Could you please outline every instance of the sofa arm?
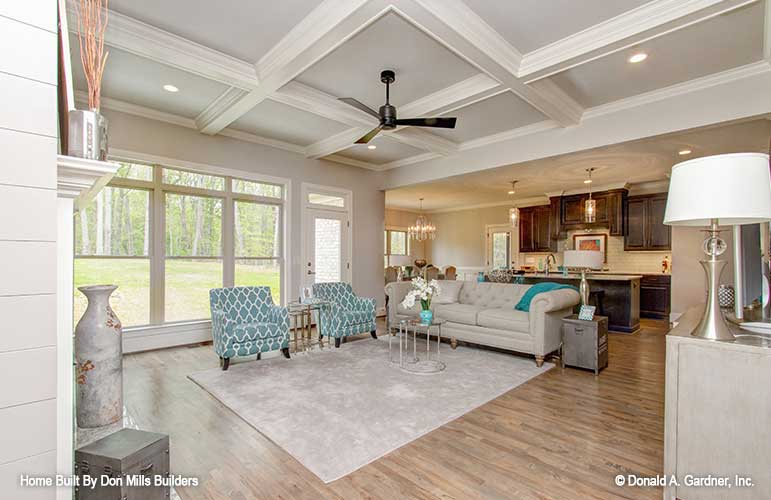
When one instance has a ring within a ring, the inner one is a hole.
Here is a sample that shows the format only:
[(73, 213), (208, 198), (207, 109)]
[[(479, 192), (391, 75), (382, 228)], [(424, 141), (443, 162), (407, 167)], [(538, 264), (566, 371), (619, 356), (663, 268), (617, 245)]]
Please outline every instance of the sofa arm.
[(388, 308), (387, 312), (388, 324), (391, 325), (396, 324), (396, 307), (403, 301), (407, 294), (412, 288), (412, 283), (408, 281), (402, 281), (400, 282), (396, 282), (388, 283), (385, 287), (385, 292), (388, 299)]
[(543, 356), (554, 351), (559, 347), (562, 337), (562, 318), (571, 315), (574, 307), (580, 302), (580, 295), (573, 289), (560, 289), (538, 294), (532, 300), (529, 313), (530, 329), (533, 336), (535, 355)]

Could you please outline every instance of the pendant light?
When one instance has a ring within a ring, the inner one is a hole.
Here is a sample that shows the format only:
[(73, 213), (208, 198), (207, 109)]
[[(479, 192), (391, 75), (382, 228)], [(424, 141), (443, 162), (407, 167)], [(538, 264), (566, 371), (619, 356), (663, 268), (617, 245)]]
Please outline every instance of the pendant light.
[(584, 182), (589, 185), (589, 196), (585, 203), (584, 218), (585, 223), (594, 223), (596, 218), (596, 201), (592, 197), (592, 172), (596, 169), (592, 168), (589, 168), (585, 170), (588, 174), (588, 178)]
[[(518, 222), (519, 210), (516, 206), (509, 209), (509, 216), (511, 224), (514, 228), (518, 227)], [(508, 192), (509, 195), (514, 195), (516, 191), (515, 186), (518, 181), (514, 180), (515, 181), (511, 181), (511, 188)]]
[(422, 213), (422, 203), (424, 199), (420, 197), (420, 215), (418, 216), (414, 225), (408, 228), (408, 236), (412, 239), (417, 241), (434, 240), (436, 236), (436, 228)]

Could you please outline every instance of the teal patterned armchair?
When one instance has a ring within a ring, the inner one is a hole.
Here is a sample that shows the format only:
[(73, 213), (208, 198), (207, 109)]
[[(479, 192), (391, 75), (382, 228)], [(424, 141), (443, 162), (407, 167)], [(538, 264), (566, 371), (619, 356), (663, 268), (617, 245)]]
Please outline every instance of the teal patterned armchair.
[(259, 360), (261, 353), (280, 349), (286, 358), (289, 358), (289, 318), (287, 309), (274, 305), (269, 287), (234, 287), (230, 288), (219, 288), (210, 290), (210, 301), (214, 350), (220, 358), (222, 369), (227, 371), (232, 357), (257, 354)]
[(335, 347), (339, 347), (342, 338), (351, 335), (370, 332), (372, 337), (376, 339), (376, 333), (375, 310), (376, 306), (375, 299), (356, 296), (349, 283), (336, 282), (312, 284), (313, 296), (329, 302), (329, 306), (322, 307), (320, 311), (320, 330), (319, 339), (325, 336), (335, 339)]

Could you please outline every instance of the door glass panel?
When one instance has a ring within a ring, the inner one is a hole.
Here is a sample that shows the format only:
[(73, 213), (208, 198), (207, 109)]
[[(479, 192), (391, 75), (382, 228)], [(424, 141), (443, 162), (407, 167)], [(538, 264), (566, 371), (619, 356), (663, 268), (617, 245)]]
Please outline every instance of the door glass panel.
[(316, 283), (328, 282), (337, 282), (341, 281), (342, 247), (341, 248), (342, 236), (342, 225), (340, 220), (334, 219), (316, 218), (314, 230), (315, 280)]
[(510, 236), (508, 232), (494, 232), (492, 235), (492, 269), (507, 268), (509, 265)]
[(328, 195), (319, 193), (308, 193), (308, 202), (312, 204), (343, 208), (345, 205), (345, 199), (342, 197), (332, 195)]

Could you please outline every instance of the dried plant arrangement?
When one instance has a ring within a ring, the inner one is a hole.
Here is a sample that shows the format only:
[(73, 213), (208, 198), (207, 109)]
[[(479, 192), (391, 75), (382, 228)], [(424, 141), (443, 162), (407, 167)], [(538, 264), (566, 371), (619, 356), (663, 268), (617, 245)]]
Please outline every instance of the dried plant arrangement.
[(104, 70), (109, 52), (104, 51), (104, 36), (108, 20), (108, 0), (76, 0), (78, 27), (78, 36), (80, 48), (80, 56), (88, 87), (88, 103), (89, 109), (98, 111), (100, 107), (101, 83)]

